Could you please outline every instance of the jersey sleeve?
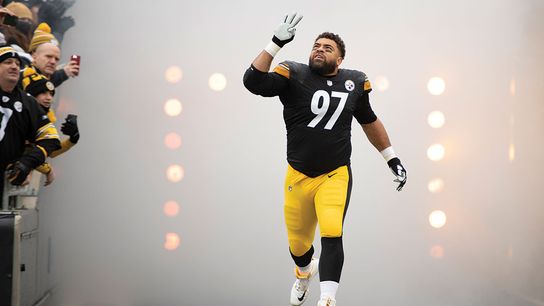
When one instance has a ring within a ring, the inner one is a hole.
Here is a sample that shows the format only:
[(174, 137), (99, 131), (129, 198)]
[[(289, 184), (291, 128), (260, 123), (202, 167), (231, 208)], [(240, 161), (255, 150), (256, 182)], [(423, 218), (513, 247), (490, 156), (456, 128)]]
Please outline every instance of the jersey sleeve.
[(58, 132), (45, 113), (34, 99), (25, 99), (26, 108), (28, 108), (28, 112), (30, 127), (29, 133), (27, 136), (27, 140), (31, 145), (27, 146), (25, 152), (19, 161), (32, 168), (34, 168), (42, 164), (49, 155), (54, 151), (60, 149), (60, 142)]
[(246, 71), (243, 79), (244, 85), (248, 90), (254, 94), (260, 95), (265, 97), (269, 97), (281, 95), (289, 86), (289, 69), (288, 65), (284, 63), (280, 63), (272, 72), (261, 72), (252, 65)]
[(368, 124), (374, 122), (377, 118), (370, 104), (369, 98), (369, 94), (372, 90), (371, 84), (366, 74), (362, 73), (362, 77), (360, 82), (362, 89), (360, 97), (357, 101), (355, 110), (353, 115), (360, 124)]

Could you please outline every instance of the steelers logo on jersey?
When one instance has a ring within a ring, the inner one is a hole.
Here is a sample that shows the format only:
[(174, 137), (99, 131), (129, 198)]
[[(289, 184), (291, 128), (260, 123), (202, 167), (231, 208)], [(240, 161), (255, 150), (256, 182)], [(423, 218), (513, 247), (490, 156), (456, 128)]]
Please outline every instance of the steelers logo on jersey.
[(2, 102), (6, 103), (11, 99), (9, 97), (5, 96), (2, 97)]
[(355, 89), (355, 85), (353, 81), (351, 80), (346, 80), (345, 82), (345, 86), (346, 90), (351, 91), (353, 91)]
[(22, 112), (23, 108), (23, 106), (21, 102), (20, 101), (16, 101), (13, 106), (16, 111), (18, 112)]

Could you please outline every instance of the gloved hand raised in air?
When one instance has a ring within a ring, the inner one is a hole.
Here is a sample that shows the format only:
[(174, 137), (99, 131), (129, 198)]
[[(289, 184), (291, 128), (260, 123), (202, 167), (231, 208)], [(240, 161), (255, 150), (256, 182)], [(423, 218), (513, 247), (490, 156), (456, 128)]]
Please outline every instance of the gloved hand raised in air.
[(300, 22), (303, 17), (302, 15), (296, 13), (292, 14), (289, 14), (285, 16), (284, 20), (278, 27), (274, 32), (274, 35), (272, 39), (274, 43), (276, 43), (280, 48), (293, 40), (295, 35), (296, 29), (296, 25)]
[(284, 20), (274, 32), (274, 35), (271, 42), (266, 46), (265, 50), (273, 57), (274, 57), (281, 48), (286, 44), (290, 42), (294, 39), (297, 24), (300, 22), (303, 17), (302, 15), (296, 13), (285, 15)]
[(397, 191), (401, 191), (406, 182), (407, 178), (407, 173), (405, 168), (403, 167), (399, 158), (395, 157), (387, 162), (389, 167), (393, 173), (396, 177), (397, 178), (393, 181), (399, 183), (398, 188), (397, 186)]
[(77, 123), (77, 115), (69, 114), (66, 118), (64, 123), (61, 126), (61, 131), (66, 135), (70, 136), (70, 141), (75, 144), (78, 142), (80, 135), (79, 136), (79, 131)]

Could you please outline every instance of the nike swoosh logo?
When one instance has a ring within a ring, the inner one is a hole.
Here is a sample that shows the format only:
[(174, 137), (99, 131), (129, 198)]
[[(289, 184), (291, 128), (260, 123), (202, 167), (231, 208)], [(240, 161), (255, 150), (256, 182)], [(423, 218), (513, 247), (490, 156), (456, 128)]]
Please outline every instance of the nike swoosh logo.
[(329, 175), (328, 174), (328, 178), (330, 178), (338, 173), (334, 173)]
[(303, 301), (304, 298), (306, 294), (306, 292), (304, 292), (304, 293), (301, 297), (297, 297), (297, 298), (299, 301)]

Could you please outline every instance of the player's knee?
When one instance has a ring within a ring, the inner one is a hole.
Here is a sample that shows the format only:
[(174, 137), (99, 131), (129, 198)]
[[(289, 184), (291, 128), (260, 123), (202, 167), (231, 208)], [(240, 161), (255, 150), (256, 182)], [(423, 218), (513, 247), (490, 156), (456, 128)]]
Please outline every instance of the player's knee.
[(342, 220), (340, 219), (338, 220), (329, 220), (320, 225), (320, 233), (321, 237), (330, 238), (332, 238), (341, 237), (343, 232)]
[(289, 247), (292, 254), (293, 255), (298, 257), (302, 256), (308, 252), (308, 250), (310, 250), (312, 246), (312, 242), (310, 241), (305, 241), (298, 239), (290, 239), (289, 242)]

